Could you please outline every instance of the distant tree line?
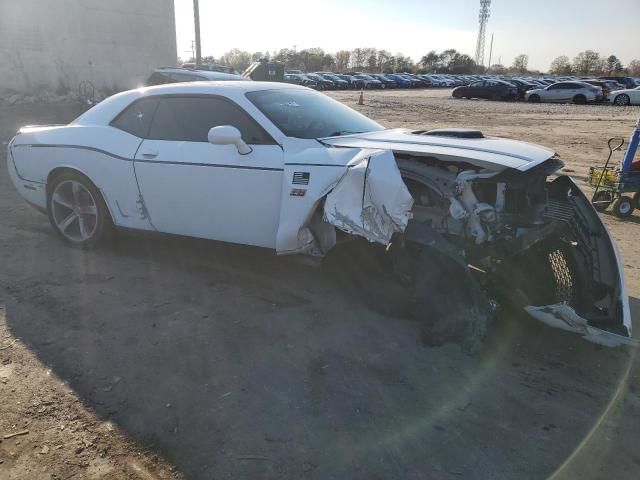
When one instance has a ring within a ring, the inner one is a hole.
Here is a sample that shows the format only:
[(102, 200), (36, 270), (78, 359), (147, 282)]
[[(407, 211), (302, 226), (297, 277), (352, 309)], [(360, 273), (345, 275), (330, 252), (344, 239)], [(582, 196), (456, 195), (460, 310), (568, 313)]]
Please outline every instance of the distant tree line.
[(591, 50), (587, 50), (579, 53), (572, 61), (568, 57), (563, 55), (558, 57), (553, 60), (550, 66), (549, 73), (557, 75), (601, 76), (609, 76), (628, 75), (636, 77), (640, 76), (640, 60), (632, 60), (625, 68), (616, 55), (602, 56), (597, 52)]
[[(364, 71), (372, 73), (389, 73), (402, 72), (421, 73), (425, 72), (442, 73), (483, 73), (486, 69), (481, 66), (476, 65), (472, 58), (453, 49), (447, 49), (440, 53), (431, 51), (421, 58), (417, 63), (411, 58), (400, 53), (393, 54), (386, 50), (379, 50), (375, 48), (356, 48), (352, 50), (341, 50), (332, 55), (319, 48), (314, 48), (299, 50), (285, 48), (272, 52), (250, 52), (234, 49), (217, 58), (211, 57), (203, 57), (203, 63), (216, 63), (229, 66), (240, 72), (244, 71), (252, 62), (265, 58), (283, 63), (287, 69), (298, 69), (311, 72), (324, 70), (341, 72), (354, 71)], [(194, 62), (193, 57), (187, 62)]]
[[(283, 63), (287, 69), (298, 69), (309, 72), (320, 71), (335, 71), (339, 72), (362, 71), (373, 73), (391, 73), (400, 72), (423, 73), (475, 74), (488, 72), (485, 67), (477, 64), (470, 56), (449, 48), (439, 53), (433, 50), (422, 56), (418, 62), (400, 53), (393, 54), (387, 50), (372, 48), (356, 48), (352, 50), (340, 50), (333, 54), (325, 52), (322, 48), (312, 48), (300, 50), (286, 48), (271, 52), (249, 52), (233, 48), (220, 57), (203, 57), (203, 63), (216, 63), (229, 66), (240, 72), (244, 71), (251, 63), (265, 58)], [(640, 76), (640, 60), (632, 60), (626, 68), (615, 55), (604, 57), (595, 51), (588, 50), (578, 54), (572, 61), (566, 56), (559, 56), (551, 64), (549, 73), (556, 75), (623, 75)], [(539, 73), (530, 71), (528, 67), (529, 57), (525, 54), (519, 54), (514, 60), (510, 68), (500, 64), (493, 64), (488, 71), (495, 74), (522, 74)]]

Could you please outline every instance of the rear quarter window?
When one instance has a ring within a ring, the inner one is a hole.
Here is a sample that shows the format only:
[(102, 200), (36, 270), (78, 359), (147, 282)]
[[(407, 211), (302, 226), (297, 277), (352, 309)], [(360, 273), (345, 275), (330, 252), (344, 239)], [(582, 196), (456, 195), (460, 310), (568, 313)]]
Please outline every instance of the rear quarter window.
[(158, 106), (158, 99), (154, 98), (147, 98), (136, 101), (124, 110), (112, 121), (110, 125), (115, 128), (119, 129), (140, 138), (146, 138), (149, 132), (150, 126)]

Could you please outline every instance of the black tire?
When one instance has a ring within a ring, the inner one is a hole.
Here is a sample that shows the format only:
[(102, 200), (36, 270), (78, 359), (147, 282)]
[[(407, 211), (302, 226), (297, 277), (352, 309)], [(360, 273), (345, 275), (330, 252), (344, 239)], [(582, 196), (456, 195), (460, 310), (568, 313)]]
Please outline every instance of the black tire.
[(640, 209), (640, 191), (634, 194), (633, 200), (634, 206), (636, 209)]
[(413, 287), (412, 308), (413, 317), (420, 322), (422, 343), (427, 346), (440, 346), (450, 342), (460, 343), (464, 351), (471, 354), (479, 351), (483, 346), (491, 316), (489, 302), (473, 281), (468, 270), (455, 262), (444, 254), (429, 248), (423, 248), (418, 258)]
[(584, 95), (580, 94), (573, 96), (573, 102), (574, 104), (583, 105), (587, 103), (586, 97)]
[(621, 196), (614, 202), (613, 209), (614, 214), (619, 218), (623, 219), (627, 218), (632, 215), (635, 208), (634, 205), (634, 201), (631, 197), (625, 196)]
[(620, 94), (615, 97), (613, 101), (613, 104), (619, 106), (626, 106), (630, 105), (630, 97), (626, 94)]
[(454, 90), (452, 93), (452, 96), (457, 99), (461, 99), (463, 97), (462, 92), (458, 90)]
[(540, 103), (541, 99), (539, 95), (535, 94), (533, 94), (529, 96), (528, 102), (533, 103)]
[[(107, 239), (114, 230), (113, 222), (105, 202), (100, 192), (96, 187), (86, 176), (74, 171), (66, 171), (52, 178), (47, 187), (47, 212), (49, 220), (55, 232), (69, 245), (75, 248), (86, 249), (94, 248)], [(66, 224), (60, 220), (66, 214), (66, 219), (76, 216), (74, 220), (70, 221), (67, 227), (63, 230), (61, 224)], [(69, 187), (70, 198), (62, 199), (62, 194)], [(88, 212), (90, 208), (96, 213), (80, 213), (83, 208)], [(76, 194), (74, 190), (74, 185), (80, 185)], [(70, 202), (68, 206), (63, 203)]]
[(602, 212), (606, 210), (610, 206), (613, 201), (613, 197), (610, 191), (601, 190), (594, 195), (592, 199), (592, 203), (594, 207), (598, 212)]

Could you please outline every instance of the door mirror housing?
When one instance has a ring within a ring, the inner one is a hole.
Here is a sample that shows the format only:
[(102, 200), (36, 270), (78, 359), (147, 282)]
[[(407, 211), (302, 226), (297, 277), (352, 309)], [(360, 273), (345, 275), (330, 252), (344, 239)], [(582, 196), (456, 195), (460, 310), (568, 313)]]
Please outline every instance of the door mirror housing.
[(244, 155), (251, 153), (252, 149), (242, 140), (241, 132), (236, 128), (232, 126), (224, 125), (226, 126), (219, 126), (209, 129), (208, 138), (209, 143), (216, 145), (235, 145), (239, 154)]

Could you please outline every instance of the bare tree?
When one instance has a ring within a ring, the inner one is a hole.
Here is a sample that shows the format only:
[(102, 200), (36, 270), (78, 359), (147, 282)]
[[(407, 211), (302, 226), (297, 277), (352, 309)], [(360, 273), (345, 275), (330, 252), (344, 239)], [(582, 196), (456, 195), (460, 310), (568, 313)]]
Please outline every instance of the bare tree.
[(351, 57), (350, 68), (355, 70), (359, 70), (363, 68), (366, 58), (365, 53), (363, 48), (355, 48), (351, 53)]
[(340, 72), (348, 71), (350, 63), (351, 52), (347, 50), (341, 50), (335, 53), (335, 69)]
[(591, 50), (587, 50), (579, 53), (574, 59), (573, 64), (574, 72), (579, 75), (588, 75), (592, 74), (598, 70), (601, 66), (601, 59), (599, 53)]
[(607, 75), (611, 75), (621, 73), (623, 70), (623, 66), (621, 62), (616, 55), (610, 55), (606, 60), (606, 64), (605, 71)]
[(563, 55), (564, 56), (559, 56), (555, 58), (552, 62), (550, 66), (549, 73), (556, 75), (570, 75), (574, 72), (569, 58)]
[(528, 71), (528, 64), (529, 58), (527, 54), (519, 54), (514, 60), (512, 65), (512, 69), (519, 73), (523, 74)]
[(640, 77), (640, 60), (635, 59), (628, 63), (629, 64), (627, 68), (629, 75), (633, 76), (634, 77)]

